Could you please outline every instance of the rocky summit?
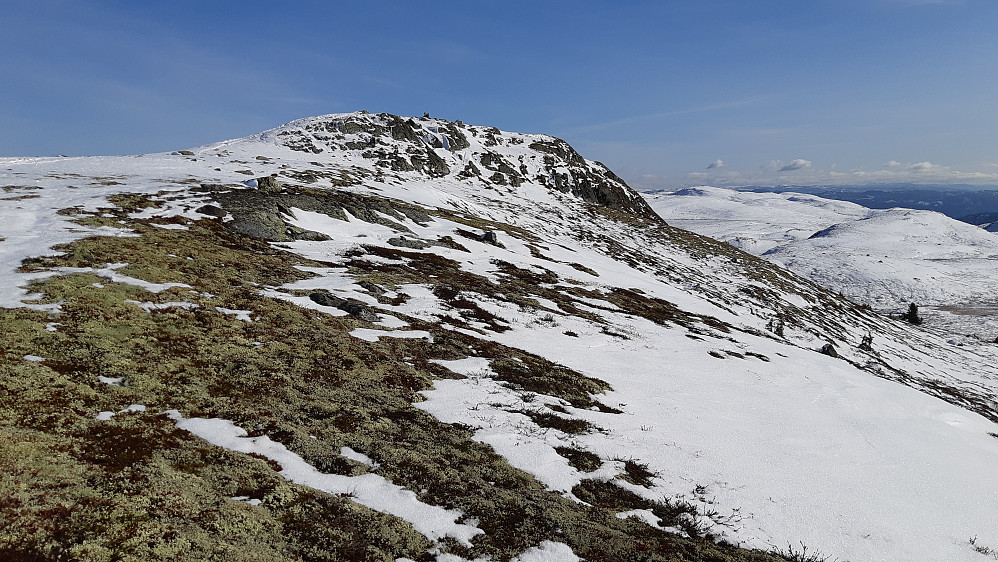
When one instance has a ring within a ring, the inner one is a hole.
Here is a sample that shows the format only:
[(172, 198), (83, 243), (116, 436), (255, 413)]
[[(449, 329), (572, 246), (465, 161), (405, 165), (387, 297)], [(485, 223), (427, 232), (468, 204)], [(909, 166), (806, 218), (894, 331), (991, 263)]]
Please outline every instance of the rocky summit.
[(435, 560), (439, 561), (712, 560), (982, 560), (997, 548), (998, 369), (991, 346), (954, 346), (931, 330), (882, 315), (730, 245), (668, 225), (625, 182), (560, 139), (444, 120), (359, 112), (306, 118), (253, 136), (170, 153), (89, 158), (0, 158), (0, 331), (0, 560)]

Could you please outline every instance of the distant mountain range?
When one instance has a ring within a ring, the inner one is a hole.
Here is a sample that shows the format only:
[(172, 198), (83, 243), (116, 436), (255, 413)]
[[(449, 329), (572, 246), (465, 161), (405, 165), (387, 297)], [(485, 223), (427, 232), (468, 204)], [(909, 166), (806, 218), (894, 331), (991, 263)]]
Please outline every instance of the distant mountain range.
[(991, 232), (998, 232), (998, 212), (988, 212), (984, 213), (977, 213), (958, 218), (962, 221), (979, 226)]
[(989, 224), (998, 221), (998, 188), (983, 188), (976, 186), (962, 185), (883, 184), (875, 187), (867, 186), (784, 186), (772, 187), (750, 186), (735, 188), (740, 191), (780, 193), (785, 192), (807, 193), (828, 199), (853, 202), (871, 209), (886, 209), (895, 207), (936, 211), (965, 222), (978, 225)]

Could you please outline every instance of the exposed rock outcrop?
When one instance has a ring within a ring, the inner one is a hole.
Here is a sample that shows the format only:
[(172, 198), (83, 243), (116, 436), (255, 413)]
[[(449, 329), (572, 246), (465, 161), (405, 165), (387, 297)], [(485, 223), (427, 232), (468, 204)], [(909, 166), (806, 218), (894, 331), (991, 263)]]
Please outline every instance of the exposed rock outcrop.
[(482, 184), (500, 190), (520, 188), (524, 183), (532, 182), (562, 193), (568, 193), (589, 203), (661, 223), (662, 221), (641, 196), (601, 163), (587, 160), (563, 140), (545, 135), (529, 135), (505, 132), (493, 127), (481, 127), (426, 117), (416, 119), (381, 113), (356, 113), (315, 117), (290, 123), (270, 133), (278, 143), (292, 150), (315, 153), (351, 152), (372, 164), (366, 171), (387, 182), (393, 177), (401, 181), (410, 181), (421, 177), (431, 179), (449, 177)]
[(321, 213), (340, 220), (348, 220), (348, 215), (369, 223), (384, 225), (401, 233), (411, 233), (410, 229), (400, 223), (407, 219), (417, 223), (427, 223), (431, 217), (417, 207), (398, 202), (391, 204), (384, 198), (367, 197), (349, 192), (286, 188), (279, 192), (244, 189), (235, 189), (215, 193), (216, 202), (235, 218), (226, 225), (236, 232), (257, 238), (277, 242), (286, 242), (296, 240), (329, 240), (327, 235), (293, 225), (294, 209)]
[(278, 181), (276, 173), (271, 175), (262, 177), (256, 179), (258, 189), (267, 192), (280, 192), (282, 187), (280, 182)]

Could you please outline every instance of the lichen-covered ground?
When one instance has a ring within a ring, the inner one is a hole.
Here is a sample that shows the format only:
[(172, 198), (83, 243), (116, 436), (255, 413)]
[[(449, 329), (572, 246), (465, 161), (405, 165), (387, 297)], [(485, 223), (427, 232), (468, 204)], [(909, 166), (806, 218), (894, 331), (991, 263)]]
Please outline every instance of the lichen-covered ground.
[[(57, 248), (65, 254), (24, 264), (26, 270), (101, 269), (108, 264), (128, 264), (113, 271), (152, 284), (178, 284), (157, 292), (85, 272), (63, 272), (32, 285), (38, 304), (59, 303), (59, 317), (28, 309), (0, 309), (4, 340), (0, 401), (0, 556), (6, 560), (383, 560), (432, 558), (431, 547), (471, 558), (509, 559), (547, 540), (565, 542), (581, 557), (593, 560), (771, 560), (775, 556), (718, 545), (704, 538), (683, 538), (613, 514), (643, 507), (680, 524), (686, 506), (645, 500), (607, 481), (585, 480), (575, 492), (588, 506), (547, 490), (529, 475), (513, 468), (487, 446), (475, 442), (469, 429), (440, 422), (412, 405), (436, 378), (457, 376), (429, 361), (464, 358), (470, 350), (527, 368), (507, 374), (511, 383), (588, 406), (607, 385), (524, 352), (412, 319), (413, 327), (430, 331), (433, 340), (385, 338), (372, 342), (349, 336), (351, 330), (368, 324), (351, 316), (336, 317), (260, 295), (259, 286), (278, 286), (310, 276), (295, 266), (322, 266), (232, 232), (218, 219), (134, 219), (130, 215), (157, 202), (142, 197), (124, 196), (111, 199), (120, 206), (76, 214), (80, 224), (131, 229), (138, 237), (91, 237)], [(276, 463), (210, 445), (180, 428), (163, 412), (173, 409), (192, 416), (231, 419), (253, 436), (265, 434), (287, 446), (321, 472), (346, 475), (366, 474), (368, 467), (337, 454), (344, 446), (363, 452), (378, 463), (380, 475), (417, 492), (422, 501), (458, 510), (483, 531), (469, 548), (447, 538), (434, 545), (403, 520), (359, 506), (347, 496), (322, 493), (284, 480)], [(356, 273), (385, 284), (416, 280), (374, 268)], [(440, 287), (468, 283), (440, 264), (423, 264), (441, 276)], [(117, 412), (126, 404), (142, 404), (146, 410), (120, 413), (107, 420), (94, 419), (99, 411)], [(567, 449), (560, 452), (578, 466), (589, 462), (586, 452)], [(249, 311), (249, 322), (218, 308)], [(233, 498), (262, 500), (256, 506)], [(547, 424), (563, 419), (549, 414)]]

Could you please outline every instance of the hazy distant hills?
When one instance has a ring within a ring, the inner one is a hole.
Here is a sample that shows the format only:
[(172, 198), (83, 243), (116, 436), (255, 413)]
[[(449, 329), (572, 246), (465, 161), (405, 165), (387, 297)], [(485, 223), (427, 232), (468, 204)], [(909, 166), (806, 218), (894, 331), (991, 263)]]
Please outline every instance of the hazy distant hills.
[(991, 232), (998, 232), (998, 212), (988, 212), (984, 213), (977, 213), (958, 218), (962, 221), (979, 226)]
[[(936, 211), (953, 218), (974, 224), (992, 223), (998, 220), (998, 189), (964, 185), (942, 186), (927, 186), (912, 184), (886, 184), (875, 188), (864, 186), (794, 186), (760, 187), (753, 186), (737, 189), (741, 191), (764, 192), (789, 192), (806, 193), (829, 199), (853, 202), (871, 209), (886, 209), (896, 207)], [(977, 221), (982, 216), (991, 217), (989, 220)]]

